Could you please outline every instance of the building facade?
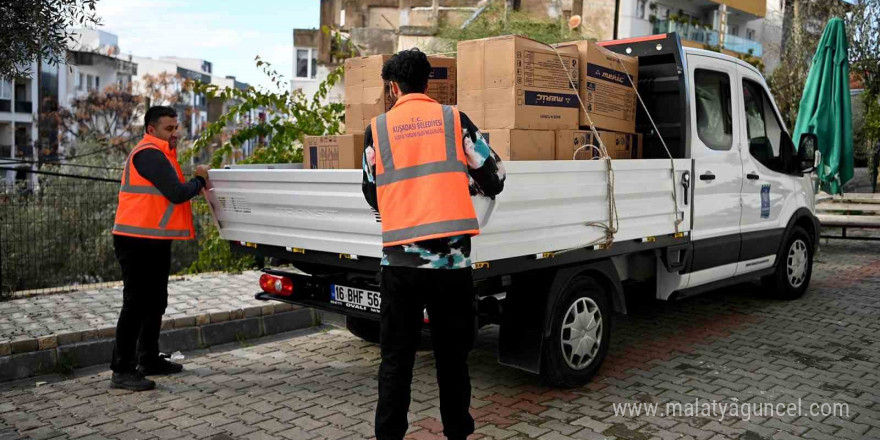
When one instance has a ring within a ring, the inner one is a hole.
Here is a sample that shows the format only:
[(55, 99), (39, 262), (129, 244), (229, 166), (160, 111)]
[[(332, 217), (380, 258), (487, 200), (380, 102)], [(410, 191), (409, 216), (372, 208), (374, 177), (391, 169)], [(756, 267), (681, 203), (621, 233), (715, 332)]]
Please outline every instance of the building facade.
[(34, 62), (30, 69), (32, 73), (31, 78), (23, 79), (5, 80), (0, 77), (0, 168), (3, 172), (3, 186), (8, 186), (16, 182), (25, 183), (31, 186), (36, 185), (36, 175), (26, 172), (27, 169), (36, 169), (36, 164), (28, 163), (21, 161), (36, 161), (38, 157), (36, 143), (38, 136), (37, 104), (39, 99), (38, 66)]

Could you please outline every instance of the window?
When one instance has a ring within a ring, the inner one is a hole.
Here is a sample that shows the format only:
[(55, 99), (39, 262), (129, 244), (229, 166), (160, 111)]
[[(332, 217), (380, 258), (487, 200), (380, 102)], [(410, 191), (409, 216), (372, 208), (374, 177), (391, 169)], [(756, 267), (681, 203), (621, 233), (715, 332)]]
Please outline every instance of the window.
[(95, 79), (95, 88), (96, 90), (100, 90), (100, 78), (96, 76)]
[(295, 77), (299, 79), (315, 79), (317, 68), (316, 49), (308, 48), (298, 48), (296, 51), (296, 56)]
[(737, 36), (739, 35), (739, 25), (733, 25), (729, 26), (729, 31), (728, 33), (732, 35)]
[(784, 172), (786, 168), (785, 158), (793, 154), (794, 148), (776, 116), (770, 100), (761, 85), (749, 80), (743, 80), (743, 90), (746, 126), (749, 143), (749, 151), (751, 156), (771, 170)]
[(695, 69), (695, 100), (698, 136), (708, 148), (715, 150), (729, 150), (732, 145), (732, 119), (730, 81), (729, 76), (725, 73), (701, 69)]
[(93, 90), (94, 88), (94, 77), (91, 75), (86, 75), (87, 82), (86, 80), (87, 88), (87, 90)]
[(754, 41), (755, 39), (756, 31), (753, 29), (748, 29), (747, 27), (746, 32), (746, 38), (749, 40)]
[(78, 90), (82, 91), (84, 88), (84, 74), (82, 73), (78, 73), (76, 79), (76, 90)]
[(12, 98), (12, 85), (10, 81), (0, 80), (0, 99), (11, 100)]
[(636, 14), (637, 18), (643, 19), (647, 19), (646, 12), (648, 0), (638, 0), (637, 3), (637, 9)]

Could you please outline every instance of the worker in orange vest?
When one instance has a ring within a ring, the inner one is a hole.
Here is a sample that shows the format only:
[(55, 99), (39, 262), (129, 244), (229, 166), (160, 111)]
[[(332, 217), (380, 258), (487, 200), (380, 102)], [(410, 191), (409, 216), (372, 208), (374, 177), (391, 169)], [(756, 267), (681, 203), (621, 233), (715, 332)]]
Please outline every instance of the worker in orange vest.
[(116, 328), (116, 340), (111, 363), (112, 374), (111, 387), (138, 391), (155, 388), (155, 382), (145, 376), (179, 373), (184, 367), (160, 356), (158, 342), (160, 329), (168, 298), (167, 286), (170, 266), (172, 240), (192, 240), (195, 236), (190, 199), (194, 198), (205, 186), (208, 178), (208, 167), (203, 165), (197, 167), (194, 178), (186, 182), (177, 158), (178, 123), (176, 111), (172, 107), (155, 106), (148, 109), (145, 116), (145, 135), (128, 156), (123, 172), (113, 233), (115, 253), (121, 266), (124, 284), (123, 303)]
[(501, 161), (469, 118), (455, 107), (440, 104), (426, 94), (432, 68), (425, 54), (416, 49), (396, 53), (383, 65), (382, 78), (389, 82), (397, 101), (390, 111), (373, 119), (365, 137), (362, 187), (366, 200), (380, 214), (382, 226), (383, 256), (381, 264), (380, 341), (382, 361), (379, 370), (379, 393), (375, 419), (376, 440), (403, 439), (408, 427), (407, 419), (415, 354), (419, 343), (423, 321), (427, 321), (430, 328), (436, 364), (443, 432), (448, 439), (463, 440), (474, 431), (474, 421), (469, 411), (471, 391), (467, 360), (476, 332), (475, 298), (470, 257), (471, 237), (479, 233), (479, 225), (470, 194), (493, 197), (503, 189), (505, 174)]

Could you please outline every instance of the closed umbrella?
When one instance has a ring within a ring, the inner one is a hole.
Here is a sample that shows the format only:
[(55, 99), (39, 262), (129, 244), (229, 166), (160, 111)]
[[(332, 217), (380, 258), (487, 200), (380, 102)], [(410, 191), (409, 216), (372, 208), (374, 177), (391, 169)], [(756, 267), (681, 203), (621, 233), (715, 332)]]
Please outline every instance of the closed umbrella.
[(821, 188), (830, 194), (842, 194), (842, 186), (853, 177), (853, 161), (852, 120), (849, 83), (848, 45), (844, 22), (839, 18), (833, 18), (827, 24), (817, 48), (805, 86), (794, 131), (794, 139), (796, 146), (802, 133), (815, 133), (822, 159), (817, 171)]

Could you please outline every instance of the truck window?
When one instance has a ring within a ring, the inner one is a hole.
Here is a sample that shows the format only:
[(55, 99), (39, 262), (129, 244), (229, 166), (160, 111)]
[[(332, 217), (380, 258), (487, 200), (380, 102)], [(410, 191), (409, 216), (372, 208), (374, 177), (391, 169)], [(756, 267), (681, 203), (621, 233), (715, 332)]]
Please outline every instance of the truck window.
[(785, 172), (784, 158), (780, 153), (783, 146), (785, 132), (777, 119), (771, 103), (762, 86), (753, 81), (743, 79), (743, 92), (749, 150), (751, 156), (768, 168), (775, 171)]
[(696, 111), (698, 136), (707, 147), (714, 150), (729, 150), (732, 145), (732, 119), (730, 81), (729, 75), (725, 73), (702, 69), (695, 69), (695, 75)]

